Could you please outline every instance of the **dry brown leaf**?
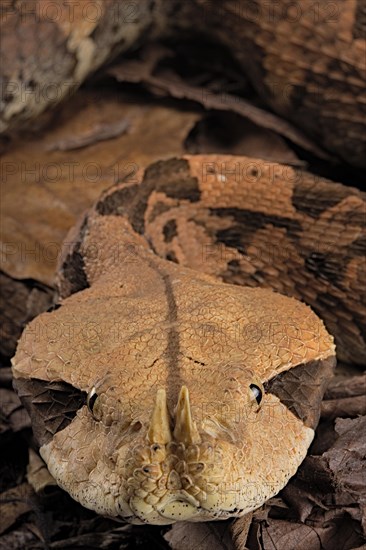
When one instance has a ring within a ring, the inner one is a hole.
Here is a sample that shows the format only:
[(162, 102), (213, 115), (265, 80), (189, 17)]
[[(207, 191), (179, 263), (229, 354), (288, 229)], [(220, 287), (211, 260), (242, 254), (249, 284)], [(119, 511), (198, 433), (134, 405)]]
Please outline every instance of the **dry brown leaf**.
[(29, 548), (37, 548), (37, 546), (33, 546), (37, 541), (36, 536), (23, 525), (22, 528), (12, 531), (0, 537), (0, 550), (23, 550)]
[(249, 513), (244, 516), (236, 519), (232, 522), (230, 528), (235, 549), (236, 550), (247, 550), (246, 542), (247, 540), (248, 534), (252, 520), (253, 514)]
[[(2, 255), (4, 271), (15, 278), (32, 278), (47, 284), (52, 284), (55, 267), (63, 239), (80, 214), (96, 200), (102, 191), (118, 181), (126, 180), (138, 182), (139, 176), (145, 166), (155, 160), (182, 154), (184, 150), (184, 140), (200, 115), (190, 110), (181, 111), (155, 102), (142, 101), (130, 96), (105, 91), (101, 92), (84, 90), (64, 105), (53, 125), (36, 136), (19, 141), (3, 156), (2, 217)], [(72, 137), (83, 136), (98, 125), (107, 125), (129, 120), (129, 132), (104, 142), (99, 142), (74, 151), (47, 150), (52, 144), (63, 143)]]
[(11, 367), (0, 367), (0, 387), (11, 387), (12, 379), (12, 374)]
[(213, 153), (241, 155), (259, 158), (273, 162), (277, 162), (299, 167), (305, 167), (305, 163), (298, 158), (282, 137), (270, 130), (260, 127), (235, 113), (224, 113), (218, 112), (206, 116), (203, 120), (198, 122), (187, 140), (187, 151), (192, 154)]
[(354, 417), (360, 415), (366, 415), (366, 396), (362, 395), (363, 396), (358, 396), (325, 400), (322, 404), (321, 410), (321, 414), (323, 418), (333, 419), (339, 417)]
[(131, 525), (125, 525), (125, 526), (104, 532), (92, 532), (78, 535), (53, 542), (51, 548), (54, 549), (63, 549), (72, 550), (77, 548), (86, 549), (118, 548), (128, 548), (129, 544)]
[(0, 494), (0, 504), (1, 508), (0, 519), (0, 534), (4, 533), (7, 529), (17, 521), (20, 516), (32, 510), (32, 505), (30, 499), (32, 492), (31, 486), (25, 483), (19, 485)]
[(28, 482), (32, 487), (37, 494), (43, 491), (48, 487), (53, 487), (58, 486), (56, 482), (49, 472), (46, 465), (39, 455), (31, 448), (29, 450), (29, 460), (27, 470), (27, 478)]
[[(320, 504), (320, 508), (314, 502), (313, 495), (311, 495), (312, 501), (310, 505), (311, 513), (308, 518), (304, 518), (299, 521), (296, 498), (302, 499), (301, 508), (304, 503), (304, 497), (307, 493), (307, 486), (315, 485), (310, 475), (305, 486), (292, 494), (295, 499), (289, 507), (279, 505), (280, 498), (270, 499), (264, 507), (268, 509), (268, 517), (262, 517), (255, 512), (247, 540), (249, 550), (306, 550), (310, 549), (329, 550), (352, 550), (364, 541), (359, 522), (352, 519), (344, 508), (335, 506), (330, 509)], [(320, 491), (325, 498), (325, 486)], [(290, 487), (296, 479), (290, 482)], [(286, 500), (288, 495), (286, 487)]]
[(261, 524), (257, 526), (257, 530), (253, 529), (250, 534), (248, 547), (253, 550), (350, 550), (360, 543), (360, 536), (355, 530), (355, 523), (346, 519), (348, 518), (336, 517), (323, 518), (323, 526), (315, 526), (302, 524), (284, 520), (272, 519), (266, 524)]
[(10, 357), (14, 354), (17, 341), (25, 325), (36, 316), (40, 313), (47, 310), (52, 304), (54, 296), (54, 292), (48, 287), (28, 281), (23, 282), (15, 280), (3, 273), (0, 273), (1, 298), (0, 317), (0, 351), (3, 356)]
[(230, 522), (215, 522), (199, 523), (179, 522), (174, 524), (170, 530), (164, 536), (173, 550), (185, 550), (189, 549), (200, 550), (234, 550), (230, 532)]
[(29, 428), (31, 425), (29, 416), (23, 407), (18, 396), (12, 389), (0, 388), (0, 434), (9, 431), (17, 432), (25, 428)]
[(262, 531), (262, 539), (263, 547), (267, 550), (291, 549), (302, 550), (321, 550), (322, 548), (316, 532), (310, 527), (304, 524), (295, 524), (290, 522), (279, 520), (272, 520), (268, 526), (269, 527), (263, 526)]
[(83, 148), (92, 145), (101, 141), (105, 141), (119, 136), (123, 134), (128, 130), (129, 124), (128, 120), (121, 119), (116, 122), (102, 123), (98, 123), (87, 132), (85, 134), (78, 136), (70, 136), (64, 139), (48, 145), (46, 150), (51, 151), (68, 151)]
[(170, 96), (180, 99), (184, 98), (201, 104), (207, 109), (213, 109), (223, 111), (227, 111), (241, 115), (260, 127), (274, 132), (290, 140), (295, 144), (323, 159), (330, 159), (330, 156), (290, 123), (276, 115), (266, 110), (260, 108), (244, 98), (226, 93), (215, 93), (211, 87), (194, 86), (185, 80), (170, 66), (169, 70), (165, 69), (159, 72), (159, 65), (163, 65), (164, 57), (172, 57), (174, 51), (155, 43), (150, 43), (142, 48), (139, 59), (122, 59), (116, 64), (107, 69), (107, 74), (113, 76), (120, 82), (136, 82), (144, 84), (151, 92), (159, 96)]
[(346, 375), (348, 376), (335, 376), (333, 380), (330, 383), (328, 387), (325, 395), (325, 399), (333, 399), (357, 396), (364, 396), (366, 401), (366, 373), (358, 374), (354, 375), (354, 371), (352, 371)]
[(323, 418), (329, 420), (339, 417), (355, 417), (359, 415), (366, 415), (366, 373), (361, 374), (348, 366), (337, 367), (336, 376), (332, 379), (327, 389), (322, 405), (322, 409), (321, 413)]
[(337, 419), (335, 426), (336, 433), (338, 437), (331, 447), (321, 456), (311, 456), (307, 457), (296, 475), (282, 492), (283, 496), (289, 504), (293, 515), (288, 517), (294, 520), (300, 519), (315, 530), (325, 548), (332, 550), (331, 541), (338, 537), (344, 541), (337, 548), (351, 548), (363, 541), (362, 534), (366, 535), (366, 416), (353, 419)]
[(334, 477), (334, 484), (336, 488), (336, 493), (335, 500), (338, 507), (345, 507), (350, 515), (358, 521), (361, 521), (364, 533), (366, 535), (366, 425), (366, 416), (353, 419), (342, 419), (340, 418), (336, 420), (335, 429), (339, 436), (332, 448), (323, 455)]

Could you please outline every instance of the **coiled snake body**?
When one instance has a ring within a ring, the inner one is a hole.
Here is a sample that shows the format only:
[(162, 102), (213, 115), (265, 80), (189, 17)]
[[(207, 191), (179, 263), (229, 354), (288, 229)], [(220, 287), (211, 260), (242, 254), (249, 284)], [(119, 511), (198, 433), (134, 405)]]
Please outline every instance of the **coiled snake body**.
[[(340, 358), (361, 364), (365, 359), (365, 242), (364, 229), (365, 197), (362, 192), (277, 164), (242, 157), (198, 156), (160, 162), (147, 169), (141, 185), (120, 185), (108, 190), (68, 239), (74, 243), (61, 262), (59, 271), (60, 307), (37, 318), (25, 329), (13, 362), (14, 384), (30, 413), (42, 455), (56, 481), (84, 505), (106, 515), (122, 517), (132, 522), (166, 524), (181, 520), (202, 521), (244, 515), (278, 492), (296, 471), (312, 441), (324, 390), (335, 362), (334, 336)], [(331, 122), (336, 130), (326, 143), (328, 149), (340, 150), (340, 134), (349, 149), (355, 141), (353, 164), (363, 164), (358, 135), (361, 122), (346, 111), (341, 123)], [(342, 21), (338, 25), (340, 40), (347, 40), (355, 46), (348, 54), (348, 62), (360, 76), (363, 40)], [(262, 49), (277, 51), (264, 26), (256, 19)], [(324, 53), (332, 51), (334, 25), (324, 32)], [(350, 23), (351, 5), (353, 18), (363, 2), (346, 2), (343, 7)], [(251, 25), (240, 20), (245, 41), (251, 40)], [(68, 40), (73, 36), (74, 52), (78, 52), (75, 31), (62, 29)], [(268, 66), (263, 60), (251, 60), (255, 73)], [(282, 44), (285, 22), (281, 21), (276, 38)], [(97, 40), (103, 26), (95, 25), (93, 39)], [(295, 104), (281, 107), (290, 116)], [(335, 86), (335, 97), (347, 97)], [(358, 87), (359, 77), (346, 76)], [(287, 73), (301, 80), (300, 72)], [(230, 12), (230, 1), (222, 4)], [(216, 34), (225, 33), (225, 24)]]

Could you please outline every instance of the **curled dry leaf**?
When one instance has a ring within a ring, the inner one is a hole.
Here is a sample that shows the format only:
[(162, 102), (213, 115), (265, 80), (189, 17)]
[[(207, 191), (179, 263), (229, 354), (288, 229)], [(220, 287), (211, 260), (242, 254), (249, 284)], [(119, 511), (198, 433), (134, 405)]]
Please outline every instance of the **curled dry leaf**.
[(0, 516), (0, 534), (3, 533), (17, 521), (19, 517), (31, 511), (32, 509), (31, 495), (33, 494), (32, 489), (27, 483), (19, 485), (0, 494), (1, 513)]
[(27, 478), (28, 482), (33, 488), (36, 493), (39, 493), (43, 491), (48, 487), (53, 487), (58, 486), (56, 482), (49, 472), (46, 465), (39, 455), (31, 447), (29, 450), (29, 461), (27, 469)]
[(46, 310), (51, 306), (54, 297), (54, 293), (51, 289), (44, 285), (30, 281), (18, 281), (10, 277), (4, 273), (0, 273), (1, 297), (1, 302), (0, 319), (1, 323), (0, 334), (0, 351), (3, 356), (10, 357), (14, 354), (17, 341), (25, 325), (40, 313)]
[(98, 123), (83, 135), (77, 136), (70, 136), (63, 140), (57, 141), (46, 146), (46, 151), (68, 151), (83, 148), (101, 141), (105, 141), (119, 136), (123, 134), (128, 130), (129, 124), (128, 119), (123, 119), (116, 122), (104, 123)]
[(246, 542), (247, 540), (248, 534), (252, 520), (253, 515), (254, 514), (250, 513), (240, 518), (235, 519), (232, 523), (230, 527), (231, 532), (234, 545), (236, 550), (247, 550)]
[[(36, 136), (21, 139), (3, 156), (2, 221), (2, 234), (3, 268), (6, 273), (16, 278), (32, 278), (51, 286), (57, 261), (65, 236), (80, 214), (97, 200), (102, 191), (118, 181), (138, 182), (144, 167), (154, 160), (166, 158), (184, 153), (184, 140), (200, 115), (192, 110), (181, 111), (157, 102), (141, 101), (129, 95), (84, 90), (64, 105), (53, 125)], [(67, 146), (72, 135), (74, 140), (85, 141), (85, 135), (93, 136), (97, 126), (106, 128), (117, 121), (124, 124), (129, 120), (129, 131), (112, 138), (107, 142), (95, 142), (71, 152)], [(22, 209), (18, 208), (21, 196)]]
[(334, 484), (336, 488), (335, 499), (337, 506), (344, 506), (353, 518), (361, 522), (365, 536), (366, 534), (366, 463), (365, 459), (366, 455), (366, 416), (362, 416), (354, 419), (336, 419), (335, 429), (339, 436), (339, 438), (330, 450), (326, 452), (323, 456), (328, 463), (330, 469), (334, 477)]
[(322, 405), (322, 415), (323, 419), (331, 420), (340, 417), (355, 417), (359, 415), (366, 415), (366, 373), (359, 374), (356, 370), (356, 374), (350, 367), (337, 368), (337, 374), (328, 386)]
[[(323, 159), (330, 159), (329, 155), (307, 137), (300, 130), (284, 119), (266, 110), (261, 108), (242, 97), (229, 93), (223, 93), (223, 89), (216, 91), (214, 86), (200, 84), (196, 86), (186, 80), (184, 80), (175, 68), (173, 63), (169, 63), (169, 70), (164, 67), (166, 60), (174, 56), (174, 51), (155, 43), (148, 43), (140, 53), (140, 59), (123, 59), (108, 69), (107, 73), (122, 82), (138, 82), (143, 84), (154, 94), (160, 96), (168, 96), (193, 101), (201, 105), (206, 109), (210, 109), (234, 113), (244, 117), (262, 129), (270, 130), (276, 134), (288, 139), (297, 145)], [(242, 154), (250, 154), (246, 151), (241, 151)], [(179, 61), (175, 65), (179, 68)], [(243, 78), (238, 75), (239, 81)], [(281, 147), (285, 149), (284, 142)]]
[(0, 434), (3, 434), (8, 431), (17, 432), (25, 428), (30, 428), (31, 425), (29, 416), (23, 407), (17, 394), (10, 389), (0, 388)]
[(270, 130), (261, 127), (235, 113), (224, 112), (209, 112), (200, 122), (199, 120), (188, 137), (187, 142), (187, 149), (190, 154), (205, 153), (225, 153), (260, 158), (273, 162), (277, 162), (299, 167), (304, 167), (306, 163), (298, 158), (294, 151), (290, 148), (282, 137)]
[(188, 523), (190, 522), (179, 522), (174, 524), (170, 530), (163, 536), (173, 550), (185, 550), (189, 549), (200, 550), (235, 550), (231, 538), (229, 526), (229, 522)]

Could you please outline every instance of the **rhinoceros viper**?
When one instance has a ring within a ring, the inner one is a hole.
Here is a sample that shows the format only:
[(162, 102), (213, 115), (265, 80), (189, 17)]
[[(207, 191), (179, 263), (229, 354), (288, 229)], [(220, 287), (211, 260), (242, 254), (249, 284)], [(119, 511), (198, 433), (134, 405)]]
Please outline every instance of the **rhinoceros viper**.
[[(140, 185), (123, 184), (110, 189), (72, 232), (72, 247), (63, 258), (59, 270), (60, 303), (53, 311), (42, 314), (25, 328), (13, 361), (14, 385), (30, 412), (41, 453), (57, 482), (84, 505), (106, 515), (119, 516), (131, 522), (165, 524), (181, 520), (204, 521), (242, 515), (260, 506), (286, 484), (305, 456), (317, 424), (322, 396), (335, 362), (334, 336), (340, 358), (358, 363), (365, 362), (365, 195), (360, 191), (281, 165), (247, 157), (191, 156), (159, 162), (147, 169)], [(314, 24), (310, 34), (320, 40), (321, 54), (307, 38), (308, 16), (289, 36), (286, 16), (269, 29), (259, 17), (236, 17), (233, 33), (228, 25), (218, 26), (216, 9), (211, 12), (213, 32), (229, 45), (242, 36), (246, 48), (252, 41), (254, 54), (244, 65), (265, 88), (272, 69), (293, 84), (294, 91), (303, 78), (303, 99), (288, 98), (286, 106), (277, 96), (271, 106), (299, 123), (352, 163), (362, 166), (362, 101), (350, 103), (360, 86), (364, 43), (356, 15), (364, 2), (334, 3), (347, 17), (325, 27)], [(84, 28), (79, 17), (73, 25), (59, 24), (60, 43), (69, 45), (75, 62), (62, 70), (82, 78), (105, 59), (126, 30), (125, 24), (112, 31), (120, 38), (104, 43), (111, 27), (110, 2), (105, 1), (99, 23)], [(13, 95), (6, 122), (37, 114), (48, 105), (26, 105), (21, 114)], [(158, 2), (146, 5), (144, 29), (154, 8), (163, 22), (174, 9)], [(323, 75), (324, 109), (312, 100), (313, 75)], [(335, 28), (340, 42), (351, 44), (347, 55), (335, 48)], [(222, 7), (233, 25), (233, 2), (223, 2)], [(184, 25), (189, 13), (182, 3), (175, 3)], [(286, 49), (288, 40), (305, 55), (298, 66), (299, 55)], [(95, 61), (98, 38), (106, 48)], [(346, 109), (337, 112), (345, 97)], [(202, 10), (202, 1), (191, 2)], [(320, 63), (312, 62), (314, 50)], [(339, 65), (327, 64), (336, 57)]]

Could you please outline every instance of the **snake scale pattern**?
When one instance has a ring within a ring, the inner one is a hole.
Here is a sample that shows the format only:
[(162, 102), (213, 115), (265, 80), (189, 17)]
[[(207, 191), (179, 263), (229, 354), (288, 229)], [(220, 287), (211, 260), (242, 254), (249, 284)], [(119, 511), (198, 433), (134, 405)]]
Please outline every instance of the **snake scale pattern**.
[[(58, 273), (60, 304), (33, 320), (22, 334), (13, 363), (14, 385), (30, 414), (42, 457), (58, 483), (82, 504), (108, 516), (118, 516), (133, 523), (170, 524), (180, 520), (203, 521), (240, 516), (259, 507), (285, 485), (305, 456), (319, 418), (320, 403), (337, 358), (362, 365), (366, 363), (365, 193), (283, 165), (242, 157), (207, 155), (165, 160), (148, 167), (140, 184), (121, 184), (108, 190), (66, 238), (73, 244), (61, 260)], [(356, 167), (365, 166), (365, 0), (319, 3), (315, 16), (307, 0), (297, 4), (284, 0), (274, 3), (269, 19), (267, 2), (184, 2), (143, 1), (132, 4), (138, 8), (130, 20), (130, 4), (121, 0), (98, 2), (98, 17), (88, 20), (82, 10), (87, 1), (79, 2), (72, 21), (60, 1), (61, 16), (52, 21), (45, 14), (46, 0), (31, 2), (39, 17), (25, 17), (26, 2), (15, 0), (9, 4), (2, 22), (7, 55), (1, 72), (7, 92), (2, 98), (2, 131), (15, 131), (60, 100), (105, 62), (146, 36), (186, 32), (195, 16), (198, 31), (207, 32), (230, 49), (267, 103), (344, 161)], [(58, 83), (63, 91), (56, 99), (40, 94), (47, 80)], [(42, 54), (45, 42), (48, 47), (47, 57)]]

